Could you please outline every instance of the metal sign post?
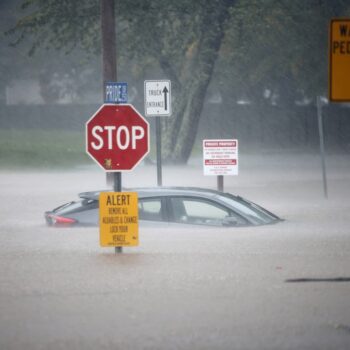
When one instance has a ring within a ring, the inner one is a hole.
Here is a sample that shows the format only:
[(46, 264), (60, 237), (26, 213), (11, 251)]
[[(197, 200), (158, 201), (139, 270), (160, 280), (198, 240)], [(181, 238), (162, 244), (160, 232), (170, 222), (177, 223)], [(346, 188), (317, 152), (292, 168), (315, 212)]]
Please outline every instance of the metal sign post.
[[(114, 192), (122, 192), (122, 176), (121, 172), (114, 172), (113, 175), (113, 188)], [(123, 250), (122, 246), (116, 246), (115, 249), (115, 254), (119, 254), (123, 252)]]
[(217, 190), (221, 192), (224, 192), (224, 179), (223, 175), (218, 175), (217, 178)]
[(162, 186), (162, 159), (161, 140), (161, 122), (160, 117), (156, 117), (156, 137), (157, 161), (157, 186)]
[(160, 116), (171, 116), (172, 111), (171, 108), (171, 82), (168, 80), (148, 80), (144, 82), (145, 113), (145, 116), (156, 117), (156, 133), (157, 165), (157, 185), (162, 187), (162, 164), (161, 141), (161, 125)]
[(319, 137), (320, 145), (320, 149), (321, 161), (322, 169), (323, 183), (324, 195), (326, 199), (328, 198), (327, 181), (326, 171), (325, 158), (324, 134), (323, 129), (323, 124), (322, 105), (322, 101), (320, 96), (318, 96), (317, 99), (317, 105), (318, 125)]
[[(122, 104), (128, 104), (128, 86), (126, 82), (105, 82), (105, 98), (104, 103)], [(113, 184), (113, 188), (115, 192), (122, 192), (122, 176), (121, 172), (117, 172), (112, 174), (114, 175), (112, 180)], [(122, 253), (122, 247), (115, 247), (115, 253)], [(107, 173), (107, 180), (108, 178), (110, 173)]]
[[(86, 123), (86, 152), (100, 167), (108, 173), (112, 173), (113, 187), (114, 192), (108, 192), (112, 196), (122, 196), (122, 187), (121, 172), (131, 170), (145, 158), (149, 151), (149, 124), (144, 118), (132, 105), (122, 104), (104, 104)], [(123, 225), (132, 221), (123, 221), (117, 208), (116, 210), (107, 208), (106, 211), (100, 211), (100, 218), (102, 213), (105, 218), (115, 213), (119, 215), (112, 217), (110, 222), (108, 218), (104, 222), (100, 220), (100, 229), (101, 245), (105, 247), (115, 247), (115, 253), (122, 253), (122, 246), (134, 246), (138, 238), (128, 229), (129, 225)], [(113, 224), (113, 227), (107, 227), (109, 223)], [(137, 221), (134, 214), (132, 220)], [(128, 216), (125, 220), (131, 220)], [(100, 208), (103, 209), (100, 201)], [(111, 204), (107, 202), (107, 207)], [(129, 210), (125, 208), (125, 213)]]
[[(335, 18), (330, 21), (329, 40), (329, 57), (328, 96), (330, 102), (337, 103), (350, 102), (350, 59), (349, 38), (350, 18)], [(323, 123), (322, 110), (322, 102), (320, 97), (318, 95), (317, 100), (318, 125), (320, 141), (320, 150), (322, 161), (323, 183), (325, 199), (328, 197), (324, 148)]]

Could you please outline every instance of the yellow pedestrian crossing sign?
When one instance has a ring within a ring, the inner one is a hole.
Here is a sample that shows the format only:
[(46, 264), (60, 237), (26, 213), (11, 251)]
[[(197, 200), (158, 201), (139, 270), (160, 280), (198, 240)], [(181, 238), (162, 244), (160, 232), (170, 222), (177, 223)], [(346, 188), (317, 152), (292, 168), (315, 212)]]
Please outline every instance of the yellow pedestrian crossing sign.
[(329, 53), (329, 100), (333, 102), (350, 102), (350, 19), (332, 19), (330, 26)]

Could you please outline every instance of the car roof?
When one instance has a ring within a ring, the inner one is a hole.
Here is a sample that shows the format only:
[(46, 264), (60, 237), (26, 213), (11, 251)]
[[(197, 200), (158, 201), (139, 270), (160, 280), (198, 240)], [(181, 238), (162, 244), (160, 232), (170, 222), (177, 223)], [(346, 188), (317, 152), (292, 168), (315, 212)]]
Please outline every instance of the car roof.
[[(210, 189), (201, 188), (193, 187), (142, 187), (138, 188), (123, 188), (123, 192), (137, 192), (140, 198), (150, 197), (165, 196), (175, 195), (179, 196), (196, 196), (208, 198), (213, 197), (221, 196), (225, 196), (225, 193)], [(103, 190), (99, 191), (84, 192), (79, 194), (79, 197), (85, 199), (93, 199), (98, 200), (100, 192), (112, 192), (112, 190)]]

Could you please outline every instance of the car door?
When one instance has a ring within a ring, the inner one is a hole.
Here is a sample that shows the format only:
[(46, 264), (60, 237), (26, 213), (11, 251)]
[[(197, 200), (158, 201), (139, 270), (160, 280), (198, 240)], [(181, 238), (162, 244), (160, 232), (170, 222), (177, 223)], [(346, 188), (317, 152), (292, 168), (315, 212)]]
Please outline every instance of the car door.
[(140, 225), (145, 226), (168, 226), (168, 217), (165, 198), (161, 197), (153, 197), (149, 198), (139, 198), (138, 202), (139, 220)]

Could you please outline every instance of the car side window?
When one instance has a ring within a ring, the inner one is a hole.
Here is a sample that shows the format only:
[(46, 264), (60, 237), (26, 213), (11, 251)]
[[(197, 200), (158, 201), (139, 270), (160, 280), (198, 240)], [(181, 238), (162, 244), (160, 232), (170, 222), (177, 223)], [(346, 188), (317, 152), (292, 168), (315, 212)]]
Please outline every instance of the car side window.
[(161, 221), (163, 220), (162, 213), (162, 202), (160, 198), (153, 198), (151, 199), (139, 199), (138, 203), (139, 215), (139, 220), (157, 221)]
[(203, 199), (199, 199), (182, 197), (171, 197), (171, 202), (173, 213), (173, 219), (175, 222), (192, 224), (209, 225), (218, 226), (222, 225), (224, 219), (230, 216), (230, 211), (224, 207), (207, 200)]

